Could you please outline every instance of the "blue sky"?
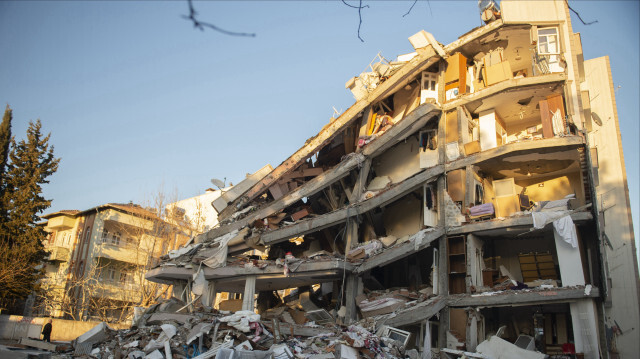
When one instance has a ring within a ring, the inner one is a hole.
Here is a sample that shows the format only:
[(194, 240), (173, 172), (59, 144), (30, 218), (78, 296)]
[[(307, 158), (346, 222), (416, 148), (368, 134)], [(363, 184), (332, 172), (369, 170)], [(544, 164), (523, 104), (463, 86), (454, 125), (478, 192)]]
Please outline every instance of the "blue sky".
[[(214, 176), (234, 183), (268, 163), (276, 166), (328, 122), (334, 109), (345, 110), (355, 101), (343, 84), (351, 77), (363, 71), (378, 51), (388, 58), (414, 51), (406, 38), (424, 28), (444, 45), (481, 23), (475, 1), (419, 1), (409, 15), (403, 17), (413, 2), (365, 2), (361, 32), (364, 43), (357, 38), (358, 14), (338, 1), (276, 1), (195, 2), (200, 19), (230, 30), (257, 33), (255, 38), (230, 37), (211, 31), (198, 31), (180, 16), (188, 12), (186, 1), (116, 1), (112, 2), (84, 1), (1, 1), (0, 6), (0, 102), (10, 104), (14, 111), (13, 134), (22, 138), (29, 120), (42, 119), (44, 130), (51, 133), (56, 155), (62, 158), (61, 165), (44, 192), (54, 202), (51, 210), (82, 209), (109, 202), (145, 202), (161, 188), (184, 198), (203, 193)], [(589, 27), (572, 18), (574, 31), (581, 32), (585, 59), (610, 55), (630, 188), (635, 231), (638, 239), (639, 129), (639, 1), (571, 1), (586, 21), (599, 20)]]

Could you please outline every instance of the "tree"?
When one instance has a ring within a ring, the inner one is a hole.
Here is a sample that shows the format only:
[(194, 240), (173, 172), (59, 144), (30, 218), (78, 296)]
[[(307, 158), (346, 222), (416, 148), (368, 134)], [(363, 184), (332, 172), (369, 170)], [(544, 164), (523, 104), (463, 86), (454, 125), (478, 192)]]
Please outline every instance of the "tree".
[[(0, 125), (0, 184), (2, 184), (2, 180), (8, 158), (10, 141), (11, 141), (11, 130), (12, 112), (11, 108), (7, 104), (4, 114), (2, 122)], [(0, 196), (2, 193), (2, 189), (0, 186)]]
[[(0, 200), (3, 196), (4, 190), (4, 174), (7, 162), (9, 155), (9, 151), (11, 139), (11, 130), (12, 112), (11, 108), (7, 105), (0, 128)], [(4, 223), (6, 220), (6, 215), (4, 206), (0, 206), (0, 223)]]
[(50, 134), (44, 136), (41, 132), (41, 123), (38, 119), (35, 123), (30, 122), (26, 139), (19, 142), (12, 139), (10, 145), (9, 159), (0, 185), (3, 189), (0, 201), (0, 213), (6, 214), (0, 223), (0, 250), (1, 255), (0, 272), (0, 306), (7, 307), (26, 297), (38, 288), (37, 282), (42, 276), (41, 263), (46, 255), (43, 244), (46, 234), (41, 226), (37, 225), (40, 213), (50, 206), (51, 200), (44, 198), (42, 192), (42, 185), (49, 183), (47, 178), (57, 171), (60, 159), (54, 157), (54, 147), (49, 145)]

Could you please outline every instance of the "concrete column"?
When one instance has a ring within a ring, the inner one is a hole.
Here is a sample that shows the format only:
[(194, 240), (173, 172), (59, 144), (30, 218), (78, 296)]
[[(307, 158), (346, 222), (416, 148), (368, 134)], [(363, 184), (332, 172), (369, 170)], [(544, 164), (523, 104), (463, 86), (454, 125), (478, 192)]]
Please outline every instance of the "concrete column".
[(350, 274), (346, 279), (347, 281), (346, 285), (345, 306), (346, 307), (345, 324), (349, 324), (357, 321), (357, 313), (356, 302), (355, 298), (362, 293), (363, 289), (362, 280), (361, 278), (354, 274)]
[(449, 316), (449, 307), (444, 307), (440, 312), (439, 318), (438, 337), (439, 344), (440, 348), (447, 348), (447, 333), (449, 330), (450, 323)]
[[(582, 265), (581, 255), (579, 247), (573, 248), (572, 245), (563, 240), (559, 235), (555, 229), (553, 229), (554, 235), (555, 243), (559, 266), (560, 274), (562, 281), (562, 286), (565, 287), (579, 285), (585, 285), (585, 278)], [(574, 226), (574, 232), (575, 230), (575, 223)]]
[(178, 299), (183, 300), (184, 300), (183, 295), (183, 293), (185, 289), (187, 283), (183, 281), (177, 281), (173, 283), (173, 291), (172, 296)]
[(348, 254), (351, 249), (357, 246), (358, 242), (358, 223), (355, 217), (347, 220), (346, 226), (347, 226), (346, 232), (345, 253)]
[(576, 353), (584, 353), (584, 359), (599, 359), (599, 345), (597, 318), (595, 303), (592, 299), (584, 299), (570, 303), (570, 308), (575, 345)]
[(255, 284), (256, 286), (256, 276), (246, 276), (245, 288), (243, 298), (242, 310), (249, 311), (254, 311)]

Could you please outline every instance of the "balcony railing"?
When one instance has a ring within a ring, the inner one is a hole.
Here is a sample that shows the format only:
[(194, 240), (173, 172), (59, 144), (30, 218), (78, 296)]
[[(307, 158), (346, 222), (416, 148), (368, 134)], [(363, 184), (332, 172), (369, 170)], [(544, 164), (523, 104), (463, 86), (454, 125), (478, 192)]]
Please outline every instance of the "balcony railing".
[(63, 247), (59, 246), (56, 246), (49, 248), (51, 252), (50, 251), (49, 260), (52, 261), (59, 261), (64, 262), (69, 261), (70, 256), (70, 252), (68, 248)]

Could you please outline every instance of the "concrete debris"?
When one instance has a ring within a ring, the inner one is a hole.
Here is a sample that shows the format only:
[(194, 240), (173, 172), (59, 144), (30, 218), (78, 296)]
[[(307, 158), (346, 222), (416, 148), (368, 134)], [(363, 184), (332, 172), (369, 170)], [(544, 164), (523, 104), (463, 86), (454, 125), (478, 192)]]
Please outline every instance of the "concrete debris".
[(495, 336), (493, 336), (478, 345), (476, 349), (478, 353), (484, 354), (489, 357), (495, 359), (521, 358), (524, 359), (541, 359), (545, 358), (545, 354), (520, 348), (514, 344)]
[[(404, 358), (412, 356), (396, 336), (398, 330), (375, 333), (375, 325), (366, 321), (346, 327), (338, 325), (325, 309), (320, 309), (329, 320), (320, 325), (312, 321), (305, 324), (288, 324), (284, 322), (284, 315), (289, 313), (285, 307), (270, 309), (266, 319), (251, 311), (238, 311), (229, 315), (214, 310), (210, 313), (196, 312), (191, 315), (179, 315), (175, 313), (148, 312), (143, 314), (143, 320), (134, 328), (122, 330), (111, 330), (103, 323), (84, 334), (74, 341), (76, 349), (83, 348), (84, 354), (74, 353), (70, 350), (59, 354), (59, 358), (68, 358), (90, 354), (94, 358), (103, 359), (116, 358), (139, 359), (234, 358), (263, 358), (286, 359), (301, 358), (318, 359), (341, 358)], [(404, 290), (398, 290), (387, 293), (377, 292), (370, 294), (371, 298), (400, 298), (403, 304), (412, 299), (418, 299), (425, 294)]]
[(45, 350), (55, 352), (53, 351), (57, 351), (57, 346), (56, 344), (43, 341), (26, 338), (21, 338), (19, 342), (19, 344), (31, 347)]

